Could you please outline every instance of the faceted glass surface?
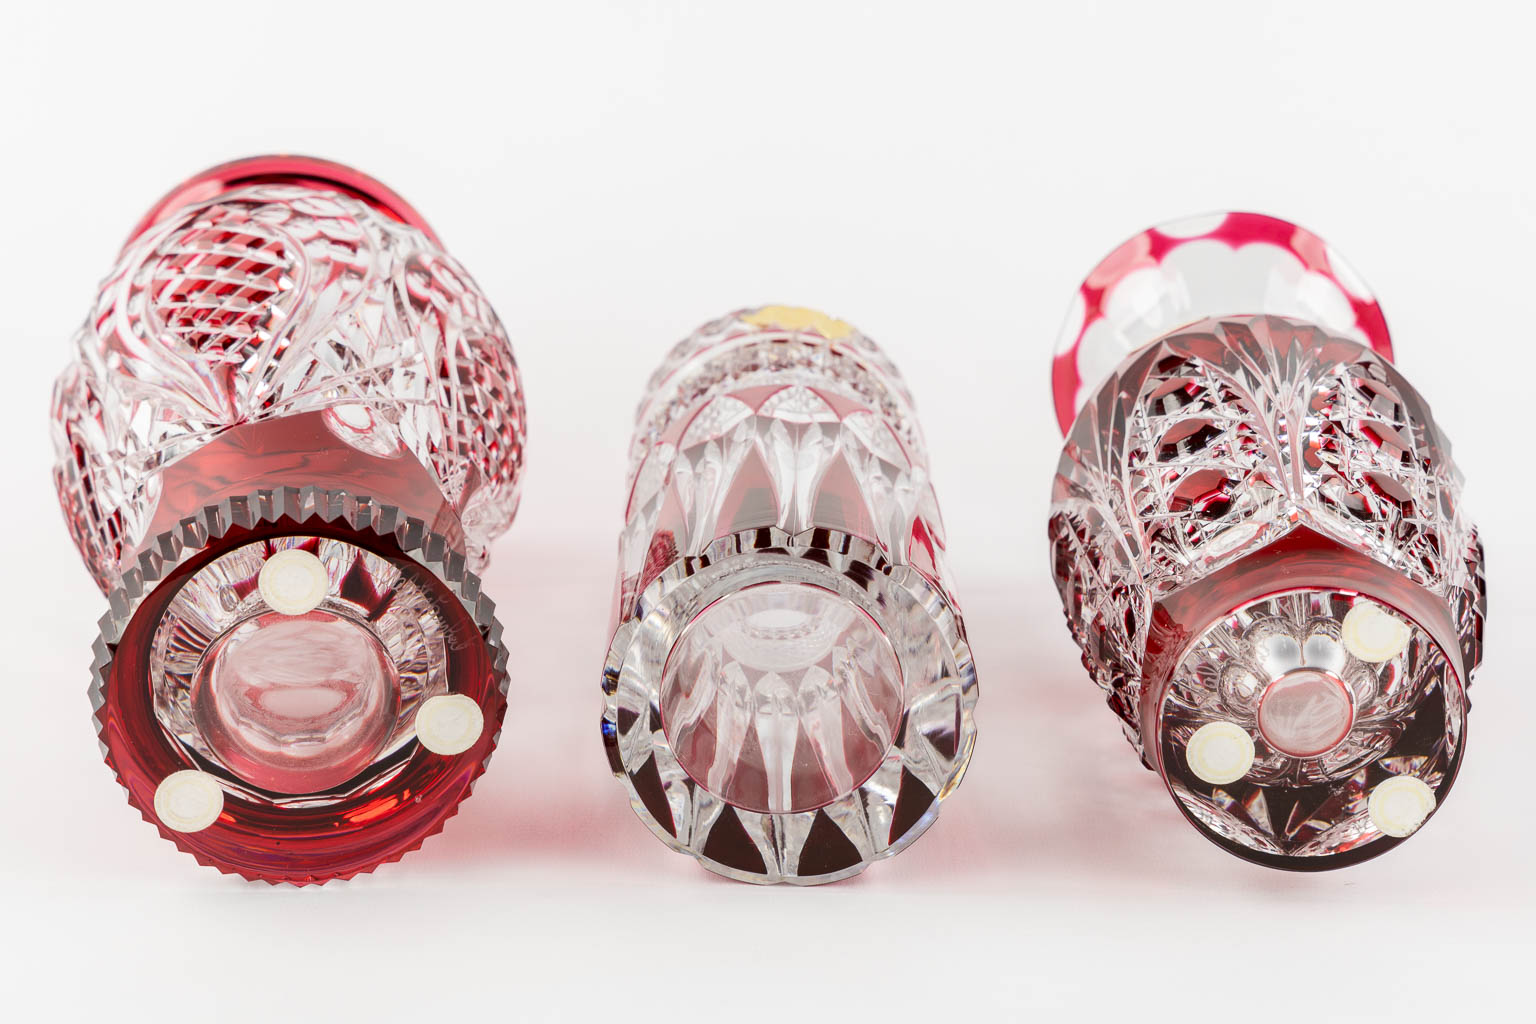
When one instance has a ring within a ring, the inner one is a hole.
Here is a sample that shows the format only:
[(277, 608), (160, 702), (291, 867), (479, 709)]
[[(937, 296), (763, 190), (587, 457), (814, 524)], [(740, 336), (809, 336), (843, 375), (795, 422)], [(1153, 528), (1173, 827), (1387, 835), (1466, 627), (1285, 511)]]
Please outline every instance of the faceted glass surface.
[(875, 771), (892, 741), (902, 710), (900, 671), (888, 641), (867, 613), (824, 589), (802, 584), (764, 584), (733, 593), (713, 604), (691, 622), (670, 654), (662, 687), (663, 720), (682, 767), (709, 790), (735, 806), (762, 812), (804, 811), (823, 806), (862, 783)]
[[(1479, 660), (1485, 601), (1481, 548), (1461, 503), (1461, 483), (1446, 442), (1422, 398), (1392, 366), (1365, 346), (1308, 324), (1272, 317), (1240, 316), (1201, 321), (1174, 332), (1128, 357), (1091, 396), (1072, 426), (1056, 476), (1050, 529), (1055, 577), (1084, 662), (1148, 763), (1161, 768), (1193, 819), (1244, 849), (1287, 858), (1326, 857), (1382, 839), (1365, 813), (1371, 790), (1389, 775), (1411, 775), (1437, 794), (1455, 773), (1467, 683)], [(1245, 728), (1257, 746), (1254, 766), (1240, 786), (1214, 788), (1183, 771), (1184, 743), (1210, 720)], [(1251, 601), (1311, 581), (1323, 584), (1272, 606)]]
[[(515, 511), (525, 423), (519, 380), (506, 336), (483, 294), (460, 266), (426, 234), (348, 195), (292, 185), (258, 183), (171, 212), (130, 241), (102, 286), (96, 308), (74, 340), (77, 358), (56, 383), (53, 408), (56, 484), (71, 532), (97, 582), (106, 590), (157, 529), (199, 511), (166, 485), (176, 464), (237, 429), (250, 445), (263, 435), (255, 425), (326, 412), (332, 449), (409, 459), (430, 477), (432, 488), (461, 521), (470, 559), (479, 566), (489, 539), (506, 529)], [(303, 463), (295, 457), (282, 466), (286, 486), (329, 483), (318, 474), (301, 480)]]
[[(765, 307), (713, 322), (679, 345), (651, 381), (651, 390), (641, 408), (632, 450), (632, 480), (625, 533), (621, 537), (621, 616), (631, 611), (633, 598), (671, 558), (698, 555), (716, 539), (769, 524), (794, 536), (817, 526), (873, 540), (897, 562), (912, 562), (942, 588), (944, 581), (942, 524), (927, 472), (925, 447), (903, 381), (881, 351), (848, 324), (817, 313), (788, 307)], [(777, 318), (792, 322), (792, 327), (772, 329)]]
[[(1381, 838), (1383, 832), (1369, 816), (1369, 795), (1384, 781), (1404, 775), (1422, 781), (1437, 797), (1453, 775), (1465, 726), (1465, 702), (1450, 660), (1425, 629), (1411, 623), (1400, 648), (1389, 656), (1352, 646), (1343, 627), (1354, 609), (1367, 608), (1405, 622), (1400, 613), (1352, 592), (1313, 588), (1254, 601), (1216, 622), (1198, 638), (1180, 663), (1157, 711), (1162, 740), (1160, 755), (1172, 791), (1189, 815), (1222, 836), (1268, 854), (1313, 858), (1348, 852)], [(1215, 786), (1201, 779), (1186, 763), (1184, 747), (1196, 729), (1210, 722), (1233, 722), (1248, 731), (1255, 744), (1255, 761), (1241, 779)]]
[[(505, 710), (505, 656), (491, 609), (471, 571), (515, 512), (523, 439), (523, 401), (510, 345), (485, 296), (403, 200), (355, 170), (309, 158), (279, 156), (237, 161), (190, 179), (154, 208), (126, 244), (75, 341), (75, 360), (56, 383), (52, 413), (58, 495), (72, 536), (109, 603), (93, 665), (95, 718), (108, 763), (145, 817), (201, 862), (251, 878), (304, 884), (348, 877), (404, 855), (441, 828), (484, 768)], [(439, 755), (415, 739), (417, 710), (433, 697), (450, 694), (477, 707), (484, 731), (464, 749)], [(166, 817), (179, 792), (206, 799), (214, 817)], [(299, 575), (261, 572), (279, 555)]]
[(616, 625), (605, 674), (604, 737), (615, 772), (628, 784), (636, 811), (661, 838), (723, 874), (749, 881), (815, 883), (847, 876), (916, 839), (963, 772), (973, 741), (974, 672), (949, 590), (943, 531), (910, 398), (895, 369), (875, 345), (845, 322), (809, 310), (772, 305), (738, 312), (710, 323), (678, 346), (655, 375), (638, 417), (625, 528), (621, 536)]

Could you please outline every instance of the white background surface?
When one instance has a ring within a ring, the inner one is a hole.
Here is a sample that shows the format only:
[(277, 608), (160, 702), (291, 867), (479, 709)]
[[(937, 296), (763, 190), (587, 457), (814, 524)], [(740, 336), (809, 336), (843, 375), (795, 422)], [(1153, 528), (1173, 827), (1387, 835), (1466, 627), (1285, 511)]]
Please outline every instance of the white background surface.
[[(1414, 1019), (1523, 1017), (1536, 913), (1533, 880), (1532, 499), (1533, 84), (1528, 6), (1158, 3), (1091, 5), (549, 3), (472, 8), (435, 0), (408, 5), (19, 5), (0, 22), (0, 160), (5, 560), (0, 586), (6, 725), (0, 732), (0, 987), (9, 1019), (377, 1020), (673, 1020), (994, 1019), (1045, 1007), (1053, 1019), (1306, 1020), (1411, 1013)], [(486, 578), (513, 642), (511, 727), (475, 796), (442, 835), (403, 862), (351, 883), (299, 890), (241, 883), (197, 866), (138, 819), (98, 758), (85, 694), (89, 648), (103, 604), (69, 543), (51, 493), (45, 421), (49, 384), (126, 231), (164, 190), (207, 164), (273, 149), (312, 153), (359, 165), (419, 207), (496, 303), (523, 367), (531, 428), (523, 510)], [(1377, 862), (1317, 877), (1270, 872), (1226, 856), (1195, 834), (1133, 754), (1080, 666), (1047, 574), (1044, 523), (1058, 436), (1048, 399), (1048, 357), (1073, 288), (1097, 259), (1141, 227), (1220, 207), (1260, 209), (1308, 224), (1349, 257), (1381, 299), (1405, 370), (1453, 436), (1487, 548), (1492, 614), (1456, 796), (1417, 838)], [(854, 321), (886, 348), (911, 381), (925, 428), (981, 682), (980, 739), (968, 779), (921, 842), (855, 880), (819, 890), (762, 889), (721, 882), (651, 839), (606, 771), (596, 728), (629, 419), (647, 375), (673, 341), (720, 312), (761, 301), (813, 305)]]

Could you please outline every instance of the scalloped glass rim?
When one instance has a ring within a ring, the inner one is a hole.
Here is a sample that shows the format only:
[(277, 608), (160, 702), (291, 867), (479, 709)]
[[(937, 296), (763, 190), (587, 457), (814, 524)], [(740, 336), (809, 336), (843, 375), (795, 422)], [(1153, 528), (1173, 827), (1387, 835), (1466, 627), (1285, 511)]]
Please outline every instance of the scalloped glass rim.
[(1098, 263), (1079, 286), (1060, 333), (1052, 365), (1053, 404), (1064, 436), (1086, 399), (1112, 370), (1133, 352), (1186, 325), (1210, 317), (1269, 315), (1303, 319), (1339, 336), (1359, 341), (1390, 360), (1394, 352), (1383, 313), (1359, 274), (1322, 238), (1293, 222), (1259, 213), (1224, 211), (1164, 222), (1129, 238)]

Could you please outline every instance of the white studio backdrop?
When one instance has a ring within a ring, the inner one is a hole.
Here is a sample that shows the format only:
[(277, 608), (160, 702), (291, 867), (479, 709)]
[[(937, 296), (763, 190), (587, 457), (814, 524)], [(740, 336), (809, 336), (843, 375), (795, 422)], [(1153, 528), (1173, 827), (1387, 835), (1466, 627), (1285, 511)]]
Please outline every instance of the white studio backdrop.
[[(8, 722), (0, 752), (0, 982), (13, 1020), (195, 1016), (218, 1020), (570, 1019), (823, 1020), (855, 1014), (1004, 1019), (1042, 1008), (1058, 1019), (1317, 1019), (1457, 1011), (1478, 1021), (1519, 1015), (1536, 922), (1530, 758), (1534, 595), (1530, 283), (1536, 274), (1531, 9), (1519, 4), (942, 3), (266, 4), (27, 4), (0, 19), (0, 193), (8, 198), (0, 266), (6, 352), (4, 641)], [(241, 883), (196, 866), (132, 812), (97, 754), (84, 690), (101, 599), (70, 545), (50, 489), (48, 388), (123, 236), (153, 200), (186, 175), (228, 158), (277, 150), (324, 155), (373, 173), (414, 203), (492, 297), (523, 367), (530, 426), (523, 509), (486, 575), (513, 647), (510, 725), (477, 794), (424, 850), (355, 882), (299, 891)], [(1074, 287), (1100, 257), (1143, 226), (1227, 207), (1272, 212), (1317, 230), (1359, 269), (1386, 310), (1398, 358), (1452, 438), (1487, 549), (1491, 614), (1462, 775), (1443, 813), (1401, 850), (1351, 870), (1313, 876), (1269, 872), (1224, 855), (1195, 834), (1134, 755), (1077, 660), (1047, 570), (1044, 518), (1060, 439), (1049, 402), (1049, 355)], [(980, 736), (969, 776), (934, 829), (904, 855), (832, 888), (763, 890), (719, 881), (650, 838), (607, 773), (596, 730), (627, 439), (646, 377), (675, 340), (720, 312), (764, 301), (811, 305), (852, 321), (883, 345), (913, 385), (981, 682)]]

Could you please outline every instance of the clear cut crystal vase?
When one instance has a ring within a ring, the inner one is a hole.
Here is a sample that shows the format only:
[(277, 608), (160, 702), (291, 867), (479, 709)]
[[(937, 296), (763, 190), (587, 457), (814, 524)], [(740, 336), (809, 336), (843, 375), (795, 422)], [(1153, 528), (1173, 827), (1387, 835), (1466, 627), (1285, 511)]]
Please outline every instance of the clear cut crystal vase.
[(1269, 866), (1305, 870), (1344, 866), (1382, 853), (1415, 832), (1444, 801), (1464, 755), (1469, 678), (1479, 662), (1486, 602), (1482, 552), (1461, 500), (1461, 482), (1446, 441), (1423, 399), (1393, 365), (1384, 318), (1359, 278), (1318, 237), (1283, 220), (1233, 212), (1152, 228), (1123, 245), (1088, 275), (1072, 308), (1054, 368), (1056, 407), (1067, 439), (1054, 483), (1049, 533), (1053, 573), (1082, 658), (1146, 764), (1161, 775), (1181, 811), (1204, 835), (1234, 854)]
[(307, 158), (265, 156), (214, 168), (174, 189), (136, 227), (75, 341), (76, 360), (57, 381), (52, 410), (58, 493), (69, 529), (109, 605), (95, 649), (91, 695), (105, 758), (142, 816), (198, 861), (251, 879), (302, 884), (345, 878), (400, 857), (440, 830), (483, 771), (506, 711), (506, 655), (491, 605), (474, 574), (514, 514), (525, 429), (520, 385), (507, 338), (483, 294), (410, 206), (382, 185), (347, 167)]
[(964, 773), (974, 742), (975, 673), (945, 564), (943, 530), (910, 397), (894, 367), (873, 343), (846, 323), (809, 310), (771, 306), (739, 311), (706, 325), (675, 348), (653, 378), (638, 414), (620, 551), (614, 632), (603, 675), (603, 739), (612, 769), (627, 787), (634, 810), (659, 838), (720, 874), (748, 882), (813, 884), (845, 878), (903, 849), (927, 828)]

